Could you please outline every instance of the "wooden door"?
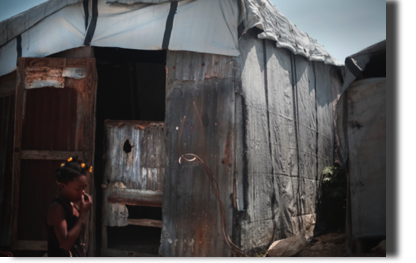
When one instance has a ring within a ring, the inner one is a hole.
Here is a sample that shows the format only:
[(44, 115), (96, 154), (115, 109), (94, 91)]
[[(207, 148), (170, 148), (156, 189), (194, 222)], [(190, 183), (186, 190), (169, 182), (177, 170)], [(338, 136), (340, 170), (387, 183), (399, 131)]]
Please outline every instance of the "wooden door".
[[(46, 214), (51, 201), (58, 193), (54, 172), (62, 162), (71, 156), (77, 156), (86, 163), (93, 164), (94, 150), (95, 119), (96, 75), (95, 59), (36, 58), (18, 58), (17, 83), (15, 106), (15, 134), (14, 138), (12, 210), (13, 221), (12, 238), (12, 248), (19, 250), (47, 250)], [(94, 230), (94, 214), (92, 210), (86, 218), (87, 230), (85, 236), (90, 256), (93, 252)], [(94, 184), (93, 175), (89, 175), (87, 192), (94, 196)]]

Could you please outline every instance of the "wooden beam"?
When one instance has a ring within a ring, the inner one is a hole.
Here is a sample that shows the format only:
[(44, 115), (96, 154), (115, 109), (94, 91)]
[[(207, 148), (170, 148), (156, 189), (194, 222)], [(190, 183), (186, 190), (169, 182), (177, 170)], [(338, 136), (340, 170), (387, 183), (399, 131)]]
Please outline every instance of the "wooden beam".
[[(95, 121), (96, 99), (97, 79), (96, 62), (95, 58), (86, 59), (87, 70), (87, 74), (84, 80), (85, 86), (85, 98), (84, 105), (85, 109), (83, 137), (83, 148), (85, 160), (86, 163), (94, 164), (95, 133)], [(84, 240), (87, 245), (87, 256), (91, 257), (95, 256), (96, 249), (95, 238), (96, 229), (95, 226), (95, 219), (96, 203), (94, 202), (87, 221), (86, 224), (86, 228), (88, 231), (85, 235)], [(89, 190), (95, 201), (94, 175), (95, 171), (94, 168), (92, 173), (87, 175)]]
[(114, 188), (108, 197), (108, 203), (116, 203), (130, 205), (139, 206), (162, 207), (163, 195), (162, 191), (140, 190), (134, 189), (118, 188)]
[(43, 160), (67, 160), (69, 157), (78, 156), (78, 160), (81, 161), (83, 160), (83, 152), (81, 151), (74, 151), (76, 152), (68, 151), (51, 151), (31, 150), (23, 150), (22, 149), (21, 154), (22, 152), (21, 159)]
[(87, 68), (87, 59), (67, 59), (66, 63), (66, 67), (69, 68)]
[(138, 252), (134, 251), (126, 251), (114, 249), (104, 248), (102, 248), (101, 251), (101, 256), (104, 257), (158, 257), (158, 255), (151, 254)]
[(20, 175), (21, 153), (22, 130), (23, 108), (23, 102), (25, 79), (25, 58), (18, 58), (17, 75), (16, 85), (15, 106), (15, 120), (14, 127), (13, 162), (12, 185), (12, 222), (11, 245), (12, 249), (17, 249), (18, 245), (17, 241), (18, 227), (18, 214)]
[(42, 251), (47, 251), (48, 249), (48, 242), (46, 241), (41, 241), (23, 240), (18, 240), (18, 247), (17, 245), (18, 250), (23, 250)]
[(64, 58), (26, 58), (26, 62), (23, 66), (31, 67), (36, 66), (51, 67), (55, 67), (62, 68), (66, 66), (66, 59)]
[(143, 219), (128, 219), (127, 222), (130, 225), (142, 226), (155, 227), (162, 228), (162, 222), (161, 220)]

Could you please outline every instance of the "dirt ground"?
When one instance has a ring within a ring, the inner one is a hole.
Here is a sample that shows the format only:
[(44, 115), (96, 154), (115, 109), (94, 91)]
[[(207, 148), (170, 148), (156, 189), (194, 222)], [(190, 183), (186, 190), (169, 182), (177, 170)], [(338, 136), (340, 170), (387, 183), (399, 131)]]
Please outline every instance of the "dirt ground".
[(332, 232), (318, 237), (314, 237), (310, 243), (296, 256), (299, 257), (386, 257), (386, 255), (380, 253), (370, 251), (362, 253), (352, 253), (351, 255), (347, 255), (346, 246), (345, 235), (338, 233)]

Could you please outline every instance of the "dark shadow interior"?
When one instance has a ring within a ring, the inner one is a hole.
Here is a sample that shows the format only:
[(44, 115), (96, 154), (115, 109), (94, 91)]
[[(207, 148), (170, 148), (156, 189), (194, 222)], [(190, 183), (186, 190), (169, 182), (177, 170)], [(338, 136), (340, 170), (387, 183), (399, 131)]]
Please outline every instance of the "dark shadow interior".
[[(141, 256), (152, 255), (158, 255), (158, 251), (160, 243), (161, 228), (140, 226), (129, 226), (123, 227), (108, 227), (107, 231), (108, 239), (108, 247), (125, 251), (132, 251), (140, 253)], [(162, 220), (162, 215), (161, 208), (153, 207), (131, 206), (127, 205), (129, 213), (129, 219), (149, 219)]]
[[(96, 240), (98, 256), (100, 254), (102, 243), (102, 226), (101, 222), (102, 208), (102, 189), (104, 164), (103, 160), (104, 120), (139, 120), (164, 121), (165, 111), (165, 79), (166, 51), (150, 51), (132, 50), (117, 48), (107, 48), (95, 47), (95, 53), (98, 78), (96, 116), (95, 161), (94, 165), (95, 169), (96, 209)], [(107, 227), (108, 239), (108, 248), (140, 252), (157, 255), (157, 251), (160, 244), (161, 228), (138, 226), (127, 226), (123, 227)], [(144, 218), (161, 220), (161, 208), (153, 208), (128, 206), (129, 218), (134, 219)]]

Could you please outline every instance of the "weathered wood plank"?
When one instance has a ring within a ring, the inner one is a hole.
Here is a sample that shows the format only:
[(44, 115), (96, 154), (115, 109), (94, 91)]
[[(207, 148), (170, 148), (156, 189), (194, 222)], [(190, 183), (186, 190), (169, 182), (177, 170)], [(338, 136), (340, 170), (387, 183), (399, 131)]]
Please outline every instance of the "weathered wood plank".
[(156, 257), (159, 255), (155, 255), (146, 253), (142, 253), (135, 251), (126, 251), (114, 249), (106, 248), (102, 248), (101, 251), (101, 256), (106, 257)]
[(38, 67), (40, 66), (53, 67), (57, 67), (62, 68), (66, 66), (66, 58), (26, 58), (25, 63), (26, 64), (21, 66), (33, 67), (36, 66)]
[(87, 65), (88, 63), (86, 59), (67, 59), (66, 63), (66, 67), (69, 68), (87, 68)]
[[(80, 63), (82, 60), (86, 62), (87, 66), (87, 75), (84, 80), (85, 94), (84, 93), (85, 99), (83, 102), (84, 111), (83, 149), (85, 162), (89, 164), (94, 164), (95, 133), (95, 98), (97, 86), (97, 81), (96, 62), (95, 58), (88, 58), (90, 59), (70, 59), (68, 61)], [(96, 248), (95, 245), (95, 235), (96, 231), (95, 226), (95, 220), (96, 202), (93, 202), (93, 207), (89, 214), (86, 226), (88, 230), (85, 234), (85, 238), (87, 254), (89, 256), (94, 256)], [(93, 201), (96, 197), (94, 186), (94, 168), (92, 173), (88, 173), (87, 177), (89, 190), (89, 193), (92, 193)]]
[(122, 188), (113, 188), (111, 192), (108, 197), (108, 203), (116, 203), (130, 205), (140, 206), (161, 207), (163, 199), (163, 193), (160, 191), (142, 190)]
[(152, 227), (156, 227), (161, 228), (162, 226), (162, 220), (144, 219), (128, 219), (127, 221), (129, 225), (144, 226)]
[(48, 242), (46, 241), (41, 241), (23, 240), (18, 240), (18, 250), (23, 250), (42, 251), (47, 251), (48, 249)]
[(66, 160), (70, 157), (77, 156), (79, 161), (83, 161), (83, 152), (81, 151), (72, 152), (70, 151), (51, 151), (31, 150), (22, 150), (21, 153), (21, 159), (42, 160)]
[(14, 143), (13, 164), (12, 187), (12, 228), (11, 243), (12, 249), (17, 249), (18, 245), (17, 239), (18, 225), (18, 218), (19, 192), (20, 178), (21, 150), (22, 130), (23, 108), (24, 85), (25, 73), (25, 58), (18, 58), (17, 75), (16, 85), (15, 106), (15, 113), (14, 136)]

